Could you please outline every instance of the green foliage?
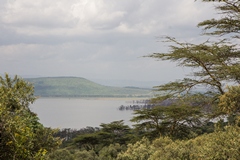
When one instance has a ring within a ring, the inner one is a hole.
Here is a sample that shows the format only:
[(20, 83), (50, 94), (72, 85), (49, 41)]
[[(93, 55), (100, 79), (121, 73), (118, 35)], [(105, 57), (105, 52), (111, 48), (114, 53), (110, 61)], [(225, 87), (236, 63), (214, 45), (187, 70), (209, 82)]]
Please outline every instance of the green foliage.
[(130, 138), (130, 133), (131, 131), (129, 126), (124, 124), (123, 120), (119, 120), (121, 121), (114, 121), (108, 124), (101, 123), (103, 124), (99, 125), (102, 127), (100, 132), (99, 134), (103, 141), (105, 141), (105, 144), (108, 145), (116, 143), (122, 144), (126, 144), (127, 141), (130, 141), (131, 137)]
[(165, 136), (167, 135), (173, 138), (189, 138), (194, 130), (194, 128), (196, 128), (203, 125), (200, 119), (200, 118), (204, 118), (200, 111), (199, 107), (188, 106), (179, 104), (180, 105), (163, 106), (155, 107), (152, 109), (135, 110), (134, 115), (135, 115), (131, 120), (132, 122), (136, 122), (138, 123), (133, 126), (135, 126), (137, 130), (145, 131), (145, 136), (149, 137), (151, 139), (159, 136)]
[(58, 137), (63, 140), (62, 141), (61, 147), (65, 147), (70, 145), (71, 144), (72, 144), (74, 138), (75, 138), (80, 135), (94, 133), (100, 130), (100, 128), (96, 127), (91, 127), (87, 126), (89, 127), (79, 129), (78, 131), (78, 129), (74, 129), (66, 128), (59, 130), (53, 135), (56, 137)]
[(99, 133), (89, 133), (91, 134), (86, 134), (80, 135), (73, 139), (74, 142), (72, 143), (75, 145), (79, 148), (82, 149), (82, 148), (86, 150), (90, 150), (95, 149), (95, 146), (99, 144), (100, 138), (98, 134)]
[(240, 151), (240, 145), (239, 147), (240, 139), (240, 128), (236, 126), (227, 126), (221, 131), (217, 131), (213, 133), (201, 135), (193, 139), (187, 140), (181, 140), (183, 141), (178, 140), (174, 141), (168, 137), (162, 137), (158, 138), (151, 143), (148, 139), (144, 138), (140, 141), (139, 141), (134, 144), (129, 144), (127, 150), (123, 152), (119, 153), (117, 159), (120, 160), (163, 160), (169, 159), (176, 160), (184, 159), (189, 160), (197, 159), (202, 160), (222, 159), (224, 160), (231, 159), (235, 160), (239, 159)]
[[(229, 126), (225, 128), (225, 131), (214, 132), (214, 133), (204, 135), (197, 137), (197, 138), (186, 141), (173, 141), (171, 144), (169, 140), (168, 143), (163, 143), (167, 145), (161, 145), (163, 138), (158, 139), (153, 142), (154, 147), (155, 145), (155, 150), (154, 154), (151, 155), (150, 160), (156, 160), (156, 159), (160, 160), (171, 159), (175, 160), (180, 159), (197, 159), (204, 160), (221, 159), (225, 160), (226, 159), (231, 159), (235, 160), (239, 159), (240, 151), (239, 142), (240, 144), (240, 128), (238, 127), (229, 127)], [(158, 147), (159, 144), (162, 147)]]
[(132, 122), (136, 122), (137, 124), (134, 125), (137, 130), (148, 131), (146, 132), (151, 131), (155, 133), (157, 132), (158, 133), (154, 136), (158, 136), (163, 133), (163, 127), (161, 124), (161, 120), (164, 119), (164, 115), (163, 110), (164, 112), (164, 107), (155, 107), (152, 109), (146, 109), (138, 110), (134, 111), (134, 115), (135, 115), (131, 120)]
[(95, 83), (83, 78), (71, 77), (54, 77), (50, 78), (34, 78), (28, 79), (26, 80), (34, 84), (35, 90), (35, 95), (45, 97), (136, 97), (140, 96), (141, 97), (146, 96), (144, 97), (149, 97), (150, 90), (146, 89), (136, 88), (127, 88), (113, 87), (105, 86)]
[(149, 56), (155, 58), (162, 60), (169, 60), (174, 62), (178, 62), (178, 65), (182, 67), (189, 67), (193, 69), (190, 76), (194, 78), (184, 78), (183, 80), (179, 80), (162, 85), (156, 87), (157, 91), (163, 91), (168, 95), (173, 96), (177, 96), (182, 93), (186, 94), (190, 92), (195, 87), (199, 86), (203, 86), (207, 87), (206, 90), (209, 89), (217, 94), (224, 94), (224, 82), (234, 82), (238, 83), (240, 79), (240, 70), (239, 63), (240, 53), (236, 46), (237, 45), (229, 45), (223, 41), (211, 43), (207, 41), (207, 42), (198, 45), (189, 43), (182, 43), (170, 37), (166, 37), (169, 42), (172, 42), (176, 45), (170, 45), (170, 53), (155, 53)]
[(220, 100), (218, 105), (219, 105), (220, 110), (224, 112), (224, 113), (231, 114), (238, 114), (240, 111), (240, 86), (228, 86), (227, 89), (228, 91), (224, 94), (220, 96)]
[[(240, 141), (239, 115), (239, 99), (240, 91), (239, 86), (228, 87), (226, 92), (225, 87), (225, 83), (240, 84), (240, 52), (237, 44), (229, 43), (231, 41), (223, 40), (215, 42), (206, 41), (200, 44), (195, 44), (177, 41), (174, 37), (166, 37), (167, 42), (173, 43), (170, 47), (169, 53), (155, 53), (149, 56), (163, 61), (170, 61), (177, 62), (180, 67), (191, 67), (192, 73), (186, 78), (155, 87), (156, 91), (160, 92), (159, 96), (153, 99), (153, 103), (159, 103), (166, 99), (175, 99), (177, 103), (173, 105), (165, 107), (156, 107), (150, 110), (143, 110), (135, 111), (135, 117), (131, 120), (138, 123), (136, 127), (145, 131), (158, 133), (161, 137), (150, 143), (138, 142), (133, 145), (129, 144), (127, 150), (118, 155), (118, 159), (148, 159), (152, 160), (181, 159), (198, 159), (202, 160), (209, 159), (239, 159), (240, 151), (239, 145)], [(217, 4), (216, 8), (223, 16), (219, 19), (212, 19), (201, 22), (198, 26), (203, 26), (205, 31), (211, 30), (204, 33), (211, 35), (222, 35), (229, 34), (235, 38), (239, 38), (240, 22), (240, 4), (239, 0), (226, 0)], [(206, 132), (211, 132), (213, 127), (213, 123), (199, 124), (207, 117), (199, 118), (203, 115), (208, 115), (213, 112), (215, 117), (228, 114), (229, 124), (235, 124), (234, 121), (236, 121), (238, 125), (228, 126), (222, 119), (214, 125), (215, 132), (198, 136), (188, 140), (177, 140), (169, 139), (176, 135), (182, 135), (181, 131), (185, 131), (189, 130), (191, 134), (196, 135), (195, 126), (189, 129), (188, 127), (200, 125), (200, 128)], [(203, 94), (196, 94), (194, 91), (195, 87), (205, 87)], [(147, 147), (150, 154), (145, 151)], [(200, 110), (192, 110), (196, 108)], [(185, 128), (181, 128), (183, 124)], [(215, 107), (218, 107), (216, 111)]]
[[(240, 4), (239, 0), (224, 0), (224, 2), (216, 6), (215, 9), (222, 15), (221, 18), (217, 19), (206, 20), (198, 24), (198, 26), (203, 27), (204, 27), (205, 34), (212, 35), (219, 35), (230, 34), (234, 36), (232, 37), (236, 37), (239, 38), (238, 34), (240, 33), (239, 31), (240, 29)], [(210, 32), (206, 32), (209, 30), (210, 30)]]
[(102, 148), (107, 147), (112, 144), (116, 144), (125, 145), (135, 136), (132, 134), (131, 135), (131, 130), (129, 126), (128, 125), (124, 125), (123, 120), (119, 120), (121, 121), (115, 121), (108, 124), (103, 123), (99, 126), (101, 126), (101, 129), (100, 130), (93, 133), (82, 134), (73, 139), (73, 144), (71, 145), (69, 145), (73, 147), (76, 146), (77, 148), (89, 151), (90, 150), (94, 150), (97, 154)]
[(84, 150), (79, 150), (63, 149), (59, 149), (47, 155), (46, 160), (98, 160), (98, 157), (93, 150), (88, 150), (90, 151)]
[[(189, 114), (190, 117), (195, 117), (203, 115), (203, 114), (209, 117), (209, 119), (219, 117), (220, 115), (231, 114), (236, 114), (239, 110), (239, 93), (237, 87), (229, 88), (227, 94), (225, 88), (227, 83), (236, 84), (240, 84), (240, 51), (237, 44), (235, 44), (228, 39), (219, 40), (214, 42), (208, 40), (199, 44), (195, 44), (184, 42), (180, 42), (171, 37), (166, 37), (166, 42), (170, 43), (170, 50), (166, 53), (154, 53), (148, 56), (163, 61), (168, 61), (177, 62), (178, 66), (183, 67), (188, 67), (192, 69), (191, 74), (181, 80), (177, 80), (172, 82), (155, 87), (156, 91), (161, 92), (157, 97), (152, 100), (155, 104), (167, 99), (177, 99), (178, 101), (183, 101), (189, 103), (184, 106), (196, 106), (200, 108), (199, 112), (188, 113), (184, 114), (185, 111), (190, 111), (191, 109), (183, 111), (181, 107), (182, 104), (178, 104), (176, 109), (174, 112), (174, 107), (166, 107), (173, 109), (163, 114), (160, 110), (161, 118), (171, 113), (171, 120), (180, 122), (183, 121), (181, 115), (185, 119), (189, 119), (185, 115)], [(237, 0), (226, 0), (215, 7), (224, 16), (217, 20), (214, 19), (201, 22), (198, 26), (203, 26), (205, 31), (209, 30), (211, 31), (205, 34), (218, 35), (231, 34), (236, 38), (240, 30), (240, 2)], [(145, 121), (139, 125), (148, 124), (144, 126), (150, 126), (148, 122), (154, 122), (156, 126), (162, 126), (165, 122), (165, 120), (159, 119), (160, 120), (148, 121), (145, 117)], [(197, 93), (195, 89), (199, 87), (204, 87), (204, 90), (201, 95)], [(176, 128), (175, 131), (187, 131), (188, 129), (180, 128)], [(157, 114), (157, 112), (148, 114), (143, 110), (147, 116)], [(172, 128), (175, 128), (175, 123), (171, 123)], [(137, 117), (140, 118), (135, 120), (144, 119), (144, 117)], [(178, 112), (180, 112), (180, 117), (178, 116)], [(201, 101), (199, 104), (199, 97)], [(189, 130), (192, 132), (193, 128)]]
[(74, 157), (75, 156), (71, 154), (70, 151), (69, 151), (65, 149), (60, 149), (58, 150), (57, 150), (49, 154), (48, 155), (46, 158), (48, 160), (75, 160)]
[(102, 148), (99, 153), (99, 160), (113, 160), (117, 158), (118, 153), (120, 153), (120, 152), (125, 150), (125, 147), (120, 145), (121, 144), (115, 143), (117, 144), (112, 144), (108, 146)]
[[(99, 156), (94, 159), (142, 160), (162, 160), (171, 159), (175, 160), (184, 159), (188, 160), (193, 159), (205, 160), (220, 159), (230, 159), (235, 160), (239, 159), (240, 151), (240, 133), (239, 100), (240, 91), (239, 86), (232, 86), (225, 89), (227, 83), (234, 84), (240, 84), (240, 51), (237, 44), (231, 43), (231, 39), (227, 39), (219, 40), (214, 42), (208, 41), (198, 44), (180, 42), (171, 37), (166, 37), (167, 41), (171, 43), (169, 52), (165, 53), (155, 53), (149, 56), (159, 60), (177, 62), (178, 66), (183, 67), (188, 67), (192, 69), (192, 73), (182, 80), (177, 80), (154, 88), (160, 93), (158, 97), (152, 99), (152, 103), (155, 103), (157, 107), (150, 109), (136, 110), (131, 121), (136, 123), (134, 131), (123, 125), (122, 121), (113, 122), (109, 124), (101, 124), (102, 129), (98, 132), (78, 136), (74, 142), (82, 151), (84, 155), (89, 155), (93, 151)], [(235, 38), (239, 38), (240, 22), (240, 2), (237, 0), (224, 0), (220, 3), (216, 3), (216, 8), (222, 16), (218, 19), (212, 19), (201, 22), (198, 26), (204, 27), (205, 34), (212, 35), (224, 35), (228, 34)], [(222, 119), (215, 123), (208, 120), (215, 118), (220, 118), (221, 114), (228, 117), (228, 123)], [(157, 105), (167, 99), (172, 103), (167, 106)], [(199, 87), (205, 87), (201, 94), (194, 91)], [(147, 136), (136, 142), (130, 140), (132, 139), (136, 140), (136, 136), (140, 137)], [(127, 150), (123, 147), (127, 144)]]
[(139, 141), (134, 144), (128, 144), (128, 147), (126, 151), (118, 154), (117, 159), (118, 160), (146, 160), (154, 153), (154, 149), (152, 147), (150, 142), (147, 138), (143, 138), (143, 139)]
[(78, 151), (75, 153), (74, 154), (74, 160), (98, 160), (98, 157), (94, 151), (92, 150), (88, 151), (84, 150), (82, 151)]
[(29, 115), (29, 113), (22, 109), (18, 110), (14, 113), (13, 113), (6, 108), (1, 105), (0, 108), (0, 117), (1, 117), (0, 121), (1, 129), (0, 134), (1, 132), (0, 139), (1, 137), (0, 144), (0, 159), (4, 159), (8, 158), (13, 159), (31, 159), (33, 153), (34, 156), (38, 154), (42, 154), (39, 152), (43, 152), (43, 154), (45, 154), (46, 150), (33, 150), (34, 146), (34, 142), (33, 141), (34, 137), (33, 128), (29, 127), (31, 126), (31, 115)]
[(30, 111), (29, 106), (35, 99), (32, 85), (19, 78), (16, 76), (12, 80), (6, 73), (5, 78), (0, 77), (0, 159), (26, 159), (24, 160), (33, 159), (43, 159), (47, 152), (51, 151), (59, 145), (61, 141), (57, 138), (52, 137), (55, 131), (50, 129), (46, 129), (43, 125), (38, 122), (38, 117), (34, 113)]
[[(205, 115), (205, 118), (210, 117), (206, 120), (218, 117), (223, 114), (224, 114), (223, 110), (218, 109), (219, 105), (222, 109), (223, 104), (229, 109), (234, 109), (229, 107), (229, 101), (228, 103), (224, 100), (219, 104), (219, 98), (221, 94), (223, 98), (228, 93), (225, 93), (225, 83), (240, 83), (240, 52), (236, 45), (232, 45), (228, 44), (224, 41), (216, 42), (207, 42), (197, 45), (189, 43), (183, 43), (179, 42), (173, 38), (167, 37), (167, 41), (174, 43), (174, 45), (170, 45), (170, 49), (169, 53), (155, 53), (149, 56), (155, 58), (162, 60), (167, 60), (179, 63), (177, 64), (182, 67), (188, 67), (192, 68), (192, 72), (189, 76), (191, 78), (186, 78), (165, 84), (155, 87), (156, 90), (161, 92), (162, 94), (152, 100), (155, 104), (166, 99), (177, 99), (178, 103), (184, 102), (186, 106), (193, 106), (185, 110), (190, 111), (196, 107), (201, 110), (197, 112), (193, 111), (192, 113), (184, 112), (186, 111), (181, 112), (181, 108), (178, 108), (183, 104), (177, 104), (176, 112), (173, 110), (170, 111), (172, 117), (179, 118), (179, 122), (183, 120), (178, 116), (178, 112), (184, 113), (181, 116), (188, 119), (187, 115), (189, 114), (190, 117), (201, 117), (201, 115)], [(203, 93), (201, 94), (194, 92), (195, 87), (204, 87)], [(191, 130), (187, 129), (189, 127), (183, 126), (187, 128), (176, 128), (177, 131), (187, 131), (192, 132), (194, 136), (193, 127)]]
[(17, 110), (23, 108), (28, 110), (29, 108), (28, 109), (29, 104), (34, 102), (36, 100), (36, 96), (35, 98), (33, 90), (33, 85), (30, 84), (16, 76), (12, 79), (7, 75), (9, 74), (5, 74), (5, 78), (4, 78), (0, 76), (0, 103), (8, 108), (14, 110), (12, 111)]

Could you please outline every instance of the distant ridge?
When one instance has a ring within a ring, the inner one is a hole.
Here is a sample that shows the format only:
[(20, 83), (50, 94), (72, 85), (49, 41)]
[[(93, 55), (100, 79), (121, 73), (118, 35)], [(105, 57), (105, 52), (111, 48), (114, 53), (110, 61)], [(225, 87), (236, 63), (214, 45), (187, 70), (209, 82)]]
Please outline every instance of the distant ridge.
[(33, 83), (35, 90), (35, 94), (36, 96), (45, 97), (150, 97), (151, 95), (151, 90), (147, 89), (130, 87), (130, 88), (113, 87), (101, 85), (81, 77), (43, 77), (39, 78), (27, 78), (26, 80), (32, 83)]

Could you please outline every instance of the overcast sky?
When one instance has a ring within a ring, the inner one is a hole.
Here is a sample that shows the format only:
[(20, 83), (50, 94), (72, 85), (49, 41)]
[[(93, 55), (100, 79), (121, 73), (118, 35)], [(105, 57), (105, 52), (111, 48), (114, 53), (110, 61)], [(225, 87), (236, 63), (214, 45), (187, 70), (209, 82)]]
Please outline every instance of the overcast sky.
[(155, 81), (171, 81), (175, 79), (182, 78), (187, 71), (186, 69), (176, 67), (176, 65), (170, 62), (163, 62), (148, 58), (141, 57), (156, 52), (163, 52), (167, 51), (167, 44), (161, 43), (162, 39), (156, 38), (166, 35), (175, 37), (180, 40), (191, 42), (198, 42), (202, 39), (199, 35), (201, 34), (201, 28), (196, 27), (197, 23), (203, 20), (210, 19), (216, 16), (212, 3), (204, 3), (200, 1), (188, 0), (35, 0), (0, 0), (0, 75), (6, 72), (12, 75), (32, 76), (72, 76), (83, 77), (89, 79), (97, 79)]

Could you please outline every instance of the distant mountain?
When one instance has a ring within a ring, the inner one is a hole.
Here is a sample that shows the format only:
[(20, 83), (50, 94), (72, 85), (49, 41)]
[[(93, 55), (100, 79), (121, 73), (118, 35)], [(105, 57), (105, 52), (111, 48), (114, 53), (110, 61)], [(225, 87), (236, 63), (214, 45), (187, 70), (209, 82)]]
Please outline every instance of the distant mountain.
[(26, 78), (26, 80), (32, 83), (33, 83), (35, 90), (35, 94), (36, 96), (47, 97), (150, 97), (151, 95), (151, 90), (142, 88), (132, 87), (120, 88), (122, 87), (113, 87), (101, 85), (93, 82), (84, 78), (76, 77), (44, 77), (42, 78)]
[(164, 84), (167, 82), (165, 81), (149, 81), (133, 80), (123, 80), (115, 79), (117, 80), (107, 79), (90, 79), (94, 82), (104, 85), (120, 87), (133, 86), (135, 87), (146, 88), (152, 89), (154, 86), (158, 86), (162, 84)]

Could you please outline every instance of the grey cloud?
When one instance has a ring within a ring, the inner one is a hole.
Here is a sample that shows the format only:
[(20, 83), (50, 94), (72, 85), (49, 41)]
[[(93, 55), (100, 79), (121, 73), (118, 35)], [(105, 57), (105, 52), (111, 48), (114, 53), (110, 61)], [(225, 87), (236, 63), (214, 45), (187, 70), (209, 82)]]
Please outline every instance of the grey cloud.
[(121, 2), (113, 1), (92, 1), (80, 1), (72, 1), (60, 3), (56, 6), (54, 1), (43, 3), (44, 5), (39, 4), (37, 5), (33, 5), (37, 2), (29, 1), (30, 5), (16, 5), (21, 3), (18, 1), (14, 1), (12, 5), (7, 5), (6, 12), (1, 19), (10, 27), (26, 35), (29, 34), (36, 34), (35, 31), (44, 34), (51, 35), (52, 29), (59, 30), (59, 34), (64, 33), (64, 32), (74, 36), (74, 32), (77, 34), (81, 34), (81, 32), (85, 32), (86, 27), (95, 32), (99, 30), (112, 30), (124, 24), (133, 31), (141, 33), (144, 30), (149, 30), (149, 32), (163, 28), (169, 25), (179, 25), (176, 23), (185, 23), (197, 18), (189, 18), (189, 14), (184, 12), (186, 9), (184, 6), (193, 8), (187, 8), (187, 10), (191, 9), (196, 14), (199, 12), (196, 7), (188, 4), (186, 0), (177, 2), (172, 0), (168, 1), (138, 1), (130, 2), (125, 1)]
[(176, 68), (174, 64), (167, 62), (158, 62), (153, 59), (146, 58), (142, 58), (142, 56), (156, 52), (163, 52), (167, 50), (167, 45), (157, 41), (163, 40), (155, 37), (167, 35), (174, 36), (181, 40), (188, 40), (198, 42), (199, 38), (200, 29), (195, 27), (198, 21), (208, 18), (213, 13), (206, 4), (185, 0), (178, 1), (174, 0), (164, 0), (160, 1), (154, 0), (137, 0), (133, 1), (125, 0), (118, 1), (106, 0), (68, 0), (50, 1), (44, 0), (34, 1), (30, 0), (12, 1), (6, 1), (0, 0), (1, 4), (0, 9), (0, 28), (1, 32), (0, 41), (1, 56), (0, 63), (0, 73), (8, 72), (11, 74), (32, 75), (53, 76), (61, 76), (65, 75), (78, 76), (89, 78), (97, 78), (128, 79), (157, 80), (174, 78), (179, 78), (187, 71), (180, 68)]
[[(10, 33), (10, 36), (6, 36), (1, 40), (2, 44), (7, 43), (30, 43), (41, 43), (45, 44), (64, 43), (70, 41), (90, 41), (87, 39), (98, 39), (97, 36), (102, 37), (100, 41), (105, 41), (109, 39), (107, 36), (113, 36), (121, 38), (122, 29), (116, 29), (122, 25), (129, 29), (128, 36), (136, 36), (136, 34), (145, 34), (149, 36), (156, 36), (170, 34), (178, 33), (182, 25), (189, 26), (189, 25), (193, 26), (193, 22), (196, 18), (194, 17), (186, 18), (187, 14), (178, 13), (190, 8), (183, 7), (185, 6), (189, 7), (189, 5), (184, 5), (184, 3), (188, 4), (186, 0), (181, 2), (172, 0), (164, 1), (128, 1), (124, 0), (119, 2), (115, 1), (99, 1), (98, 3), (100, 7), (97, 6), (93, 9), (88, 4), (93, 4), (95, 1), (58, 1), (63, 2), (55, 7), (60, 9), (54, 9), (55, 3), (54, 1), (37, 4), (34, 5), (34, 1), (25, 1), (31, 4), (30, 9), (26, 8), (29, 5), (21, 5), (13, 7), (12, 8), (7, 5), (5, 16), (2, 20), (2, 25), (4, 25), (6, 33)], [(84, 3), (87, 11), (81, 11), (82, 7), (75, 7), (76, 10), (85, 15), (79, 15), (85, 17), (83, 22), (76, 12), (75, 18), (72, 14), (73, 6), (81, 2)], [(92, 11), (90, 10), (96, 10), (93, 17), (87, 14)], [(114, 18), (107, 19), (103, 19), (107, 16), (111, 16)], [(84, 27), (88, 28), (93, 31), (85, 31)], [(19, 15), (14, 15), (16, 9)], [(61, 14), (53, 11), (60, 10)], [(22, 3), (19, 1), (13, 1), (15, 3)], [(105, 9), (101, 13), (101, 9)], [(32, 10), (31, 7), (35, 7)], [(46, 13), (42, 15), (45, 11)], [(103, 18), (101, 17), (103, 13)]]

